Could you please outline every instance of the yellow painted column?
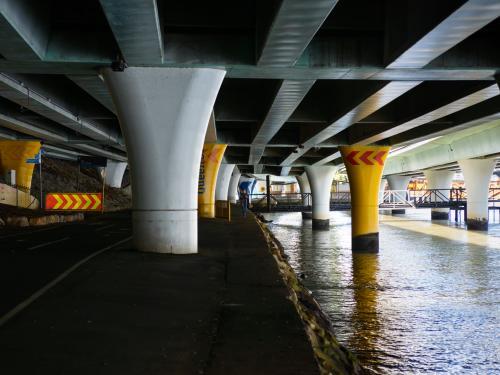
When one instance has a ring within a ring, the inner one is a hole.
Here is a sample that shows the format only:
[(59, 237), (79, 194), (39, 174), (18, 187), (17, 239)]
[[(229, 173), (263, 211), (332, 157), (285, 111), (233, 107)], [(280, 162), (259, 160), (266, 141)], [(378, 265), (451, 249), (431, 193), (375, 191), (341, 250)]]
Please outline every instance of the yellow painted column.
[(341, 146), (340, 149), (349, 179), (351, 195), (352, 237), (352, 251), (357, 252), (378, 252), (379, 248), (378, 193), (383, 169), (390, 147), (384, 146)]
[(209, 218), (215, 218), (215, 191), (218, 172), (227, 144), (221, 144), (205, 143), (203, 147), (202, 160), (201, 160), (199, 176), (198, 199), (198, 211), (200, 217)]
[(34, 164), (27, 164), (25, 160), (34, 158), (40, 150), (41, 146), (41, 141), (18, 141), (6, 140), (4, 141), (0, 141), (0, 171), (4, 174), (11, 170), (16, 170), (16, 182), (17, 186), (29, 190), (31, 187), (32, 176), (34, 167)]

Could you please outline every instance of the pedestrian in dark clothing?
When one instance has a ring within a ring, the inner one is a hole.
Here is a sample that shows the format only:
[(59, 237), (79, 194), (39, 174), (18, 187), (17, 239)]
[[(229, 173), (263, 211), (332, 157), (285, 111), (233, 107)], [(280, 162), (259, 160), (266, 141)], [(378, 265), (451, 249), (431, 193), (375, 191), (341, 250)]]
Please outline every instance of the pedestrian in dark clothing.
[(246, 217), (249, 205), (249, 196), (247, 191), (245, 190), (247, 189), (241, 189), (240, 192), (240, 199), (242, 210), (243, 216)]

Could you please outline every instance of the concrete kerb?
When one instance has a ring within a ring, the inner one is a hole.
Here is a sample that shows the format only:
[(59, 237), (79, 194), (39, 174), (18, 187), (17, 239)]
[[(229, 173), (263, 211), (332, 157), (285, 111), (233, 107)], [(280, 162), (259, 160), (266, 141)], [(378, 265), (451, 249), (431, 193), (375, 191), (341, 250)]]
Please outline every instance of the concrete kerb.
[(319, 369), (322, 374), (369, 374), (370, 372), (362, 367), (355, 355), (338, 342), (334, 334), (330, 321), (312, 295), (311, 291), (304, 286), (297, 277), (293, 269), (288, 262), (282, 246), (269, 229), (254, 216), (265, 237), (270, 251), (277, 264), (280, 273), (288, 289), (290, 294), (289, 298), (294, 305), (303, 323), (306, 332), (311, 344)]

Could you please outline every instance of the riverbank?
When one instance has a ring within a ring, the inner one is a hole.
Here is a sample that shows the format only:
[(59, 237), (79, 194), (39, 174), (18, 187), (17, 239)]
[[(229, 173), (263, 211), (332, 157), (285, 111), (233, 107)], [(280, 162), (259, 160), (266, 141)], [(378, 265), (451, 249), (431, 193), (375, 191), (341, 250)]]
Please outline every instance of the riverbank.
[(362, 367), (356, 357), (347, 349), (337, 341), (335, 334), (329, 319), (324, 313), (321, 307), (312, 295), (311, 291), (304, 286), (287, 260), (288, 258), (282, 245), (272, 233), (266, 225), (259, 223), (260, 227), (267, 239), (269, 249), (276, 261), (282, 277), (290, 292), (290, 298), (303, 322), (306, 331), (312, 346), (314, 353), (322, 374), (369, 374), (370, 372)]

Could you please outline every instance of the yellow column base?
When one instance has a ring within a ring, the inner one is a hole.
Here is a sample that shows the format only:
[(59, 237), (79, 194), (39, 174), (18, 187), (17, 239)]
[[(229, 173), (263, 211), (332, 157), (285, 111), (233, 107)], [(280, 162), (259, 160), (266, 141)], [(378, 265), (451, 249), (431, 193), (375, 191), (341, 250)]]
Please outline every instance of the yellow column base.
[(205, 203), (201, 204), (199, 203), (198, 207), (198, 211), (199, 217), (206, 218), (215, 218), (215, 204), (213, 203)]

